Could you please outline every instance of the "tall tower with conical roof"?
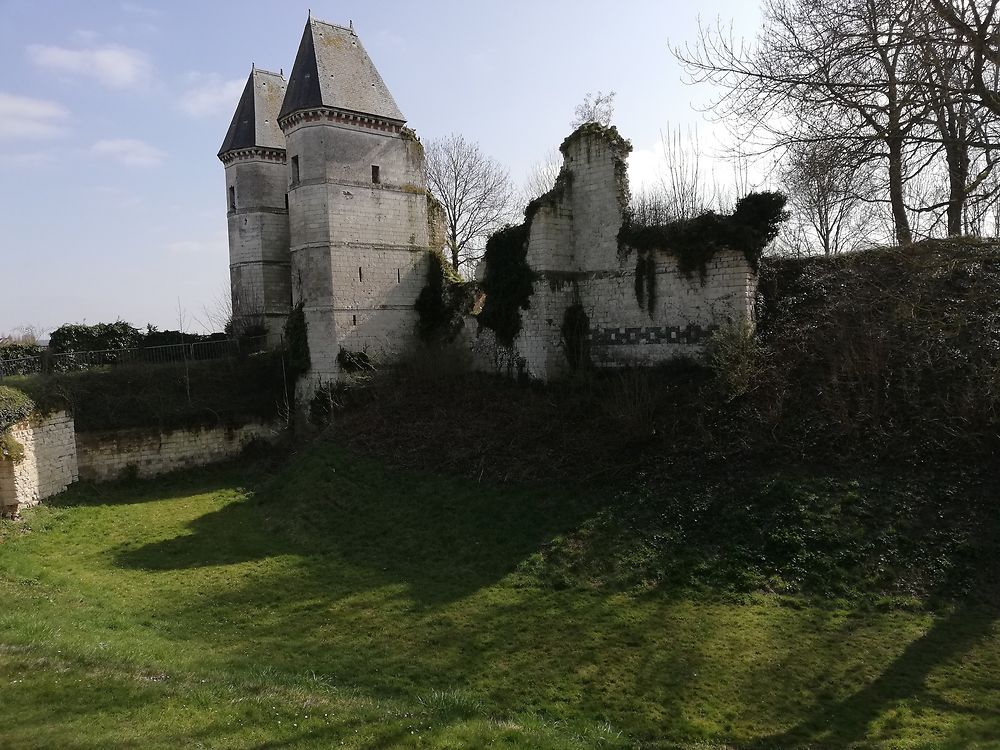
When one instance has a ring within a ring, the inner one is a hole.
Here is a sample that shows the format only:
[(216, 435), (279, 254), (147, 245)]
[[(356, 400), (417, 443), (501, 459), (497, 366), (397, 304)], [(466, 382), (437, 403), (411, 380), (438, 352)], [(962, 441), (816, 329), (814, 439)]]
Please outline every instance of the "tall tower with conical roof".
[(417, 315), (413, 306), (425, 283), (431, 232), (422, 146), (404, 126), (405, 119), (354, 30), (308, 18), (278, 117), (287, 152), (287, 163), (292, 292), (293, 303), (303, 305), (310, 349), (312, 385), (340, 378), (338, 358), (341, 349), (390, 360), (415, 343)]
[(275, 342), (280, 339), (291, 305), (291, 284), (285, 139), (278, 125), (279, 110), (285, 95), (285, 80), (281, 75), (253, 68), (218, 156), (225, 166), (226, 175), (231, 286), (234, 324), (242, 332), (263, 324), (267, 329), (269, 341)]

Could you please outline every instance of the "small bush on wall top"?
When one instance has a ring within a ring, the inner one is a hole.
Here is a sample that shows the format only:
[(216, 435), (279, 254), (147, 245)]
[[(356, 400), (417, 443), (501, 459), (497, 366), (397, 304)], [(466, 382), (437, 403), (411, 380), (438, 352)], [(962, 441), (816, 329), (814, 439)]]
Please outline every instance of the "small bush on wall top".
[(35, 403), (30, 397), (21, 391), (7, 386), (0, 386), (0, 433), (7, 431), (12, 426), (28, 417), (35, 408)]

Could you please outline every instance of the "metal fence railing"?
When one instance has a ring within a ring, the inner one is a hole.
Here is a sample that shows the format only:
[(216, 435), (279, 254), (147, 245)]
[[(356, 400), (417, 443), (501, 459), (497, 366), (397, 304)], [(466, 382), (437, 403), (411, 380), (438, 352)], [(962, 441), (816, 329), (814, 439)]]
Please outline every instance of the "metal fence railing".
[(53, 354), (45, 352), (34, 356), (6, 360), (0, 357), (0, 380), (8, 376), (71, 372), (101, 367), (135, 364), (163, 364), (233, 358), (266, 350), (267, 335), (237, 339), (227, 339), (128, 349), (117, 349)]

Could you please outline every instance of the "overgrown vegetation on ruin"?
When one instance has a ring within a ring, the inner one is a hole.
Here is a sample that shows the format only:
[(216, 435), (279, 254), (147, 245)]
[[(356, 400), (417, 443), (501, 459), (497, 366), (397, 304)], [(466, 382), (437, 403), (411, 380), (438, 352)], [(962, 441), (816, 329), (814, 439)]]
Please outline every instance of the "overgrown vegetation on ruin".
[(706, 277), (708, 265), (721, 249), (728, 248), (742, 253), (753, 270), (757, 271), (763, 251), (776, 237), (781, 225), (788, 217), (785, 207), (786, 197), (779, 193), (750, 193), (739, 200), (732, 214), (724, 215), (709, 211), (690, 219), (681, 219), (664, 224), (650, 225), (641, 223), (633, 212), (628, 212), (618, 235), (619, 249), (623, 253), (633, 250), (637, 253), (636, 295), (641, 307), (653, 309), (648, 299), (655, 298), (655, 274), (649, 266), (655, 263), (656, 252), (665, 252), (676, 258), (678, 270), (689, 277), (697, 272), (702, 279)]
[(311, 365), (307, 328), (307, 324), (304, 312), (304, 304), (301, 300), (291, 310), (285, 324), (284, 336), (290, 379), (294, 380), (309, 370)]
[(421, 338), (427, 344), (438, 344), (452, 341), (465, 324), (464, 316), (470, 313), (474, 304), (475, 284), (463, 280), (439, 251), (429, 251), (426, 283), (417, 299), (415, 306), (419, 316), (418, 331)]
[(485, 271), (481, 286), (486, 296), (483, 307), (478, 317), (479, 324), (494, 331), (499, 343), (510, 346), (521, 330), (521, 310), (530, 308), (530, 298), (534, 291), (534, 274), (526, 260), (528, 240), (530, 233), (530, 222), (519, 225), (506, 227), (495, 234), (488, 241), (484, 256)]
[(18, 464), (23, 458), (23, 446), (10, 434), (10, 429), (16, 424), (27, 418), (35, 409), (35, 404), (26, 394), (19, 390), (5, 386), (0, 385), (0, 461), (9, 461)]

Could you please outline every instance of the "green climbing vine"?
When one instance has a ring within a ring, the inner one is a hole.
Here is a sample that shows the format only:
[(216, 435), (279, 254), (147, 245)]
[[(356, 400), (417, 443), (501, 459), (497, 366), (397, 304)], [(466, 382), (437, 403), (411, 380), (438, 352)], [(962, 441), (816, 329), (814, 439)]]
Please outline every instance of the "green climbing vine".
[(485, 271), (481, 286), (486, 295), (484, 305), (478, 317), (480, 325), (493, 330), (500, 343), (511, 347), (522, 326), (520, 310), (530, 308), (530, 298), (534, 292), (535, 275), (526, 261), (530, 222), (518, 225), (505, 227), (494, 234), (488, 241), (484, 255)]
[(463, 280), (439, 251), (428, 252), (429, 257), (426, 283), (414, 305), (419, 315), (418, 330), (421, 337), (426, 343), (446, 343), (451, 341), (464, 326), (464, 316), (471, 311), (475, 297), (474, 285)]
[(571, 369), (575, 371), (587, 368), (590, 363), (589, 340), (590, 325), (589, 318), (581, 304), (574, 304), (565, 311), (564, 318), (561, 330), (565, 353)]
[(285, 341), (287, 349), (289, 366), (294, 378), (308, 371), (311, 365), (310, 353), (307, 335), (307, 323), (305, 318), (303, 301), (294, 306), (286, 321), (285, 328)]
[[(789, 218), (785, 206), (788, 199), (783, 194), (771, 192), (749, 194), (740, 200), (731, 215), (723, 215), (710, 211), (693, 218), (660, 225), (643, 226), (634, 222), (634, 217), (628, 212), (618, 235), (620, 252), (637, 251), (641, 262), (644, 257), (652, 258), (656, 251), (668, 252), (676, 258), (679, 271), (689, 277), (697, 271), (704, 282), (708, 264), (720, 249), (729, 248), (742, 252), (752, 269), (756, 272), (763, 250), (777, 236), (781, 223)], [(647, 267), (641, 274), (647, 276), (643, 291), (640, 295), (639, 271), (637, 267), (636, 295), (640, 305), (652, 310), (649, 300), (651, 290), (656, 288), (647, 280), (651, 269)]]

